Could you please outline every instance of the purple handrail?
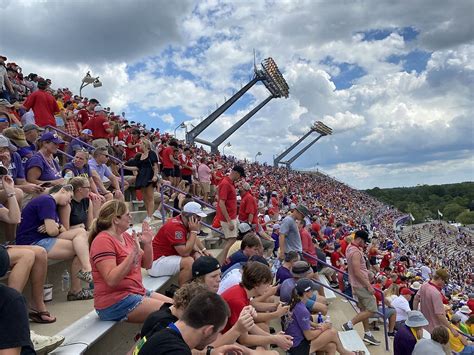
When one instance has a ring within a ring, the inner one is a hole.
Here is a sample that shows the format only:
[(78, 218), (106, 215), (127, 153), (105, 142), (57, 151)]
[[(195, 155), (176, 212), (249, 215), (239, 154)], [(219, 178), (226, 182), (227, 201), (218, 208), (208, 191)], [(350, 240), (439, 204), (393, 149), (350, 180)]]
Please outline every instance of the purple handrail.
[[(386, 313), (385, 308), (385, 297), (383, 291), (376, 288), (374, 288), (374, 292), (380, 293), (381, 296), (382, 312), (375, 312), (382, 316), (384, 327), (384, 336), (385, 340), (386, 350), (389, 351), (389, 344), (388, 339), (387, 326), (385, 316)], [(312, 259), (334, 270), (343, 274), (344, 275), (349, 276), (349, 274), (321, 260), (316, 257), (305, 252), (303, 252), (303, 255)], [(333, 291), (345, 298), (357, 302), (356, 300), (346, 295), (335, 290)], [(329, 288), (331, 287), (321, 284), (325, 287)], [(317, 282), (320, 284), (322, 283)]]
[[(124, 171), (123, 166), (124, 162), (117, 158), (109, 155), (109, 159), (116, 162), (119, 166), (120, 167), (121, 183), (121, 190), (123, 194), (124, 192)], [(56, 127), (50, 125), (46, 125), (45, 128), (52, 129), (72, 139), (76, 139), (77, 138), (60, 129)], [(94, 146), (87, 143), (81, 141), (81, 144), (88, 148), (92, 150), (96, 149)], [(69, 157), (71, 157), (70, 155), (62, 151), (60, 151), (64, 154)]]

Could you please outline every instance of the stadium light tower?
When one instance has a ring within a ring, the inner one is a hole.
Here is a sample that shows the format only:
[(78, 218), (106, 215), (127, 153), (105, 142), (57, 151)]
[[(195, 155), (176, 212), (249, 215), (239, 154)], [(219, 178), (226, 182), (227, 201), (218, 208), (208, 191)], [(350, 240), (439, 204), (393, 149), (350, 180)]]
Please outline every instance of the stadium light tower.
[[(261, 66), (260, 70), (255, 64), (254, 76), (250, 82), (243, 87), (228, 100), (224, 104), (219, 107), (194, 128), (187, 133), (186, 140), (189, 145), (196, 142), (210, 146), (212, 152), (217, 153), (219, 146), (272, 99), (274, 98), (289, 97), (289, 87), (282, 75), (275, 62), (272, 58), (267, 58), (261, 62)], [(211, 142), (198, 138), (198, 136), (253, 86), (260, 80), (270, 92), (269, 96), (255, 107), (247, 114), (221, 135)]]
[(291, 164), (310, 148), (313, 145), (321, 138), (324, 136), (331, 135), (332, 133), (332, 129), (324, 124), (320, 121), (317, 121), (313, 127), (315, 132), (316, 132), (320, 135), (317, 137), (303, 148), (291, 158), (289, 160), (285, 161), (281, 161), (280, 164), (283, 164), (287, 166), (287, 168), (291, 168)]
[(304, 140), (312, 133), (316, 131), (316, 129), (315, 122), (311, 127), (309, 131), (298, 140), (294, 143), (282, 153), (275, 158), (274, 159), (274, 167), (278, 167), (283, 158), (297, 146)]

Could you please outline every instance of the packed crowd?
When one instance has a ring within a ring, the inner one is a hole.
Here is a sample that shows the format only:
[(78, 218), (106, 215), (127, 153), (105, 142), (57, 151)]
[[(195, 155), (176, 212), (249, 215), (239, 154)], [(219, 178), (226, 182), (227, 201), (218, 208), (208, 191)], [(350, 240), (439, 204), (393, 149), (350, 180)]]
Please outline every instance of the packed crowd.
[[(43, 296), (48, 259), (72, 260), (70, 289), (67, 294), (67, 301), (93, 300), (99, 319), (143, 323), (143, 327), (132, 352), (136, 354), (191, 353), (191, 349), (206, 350), (208, 354), (243, 353), (262, 354), (273, 353), (269, 346), (276, 346), (293, 354), (306, 354), (317, 351), (346, 354), (359, 353), (345, 349), (329, 319), (320, 322), (328, 313), (328, 305), (319, 282), (324, 275), (335, 289), (357, 298), (360, 313), (342, 326), (348, 331), (361, 322), (364, 327), (364, 342), (375, 345), (381, 344), (371, 332), (369, 322), (385, 303), (390, 335), (394, 337), (396, 353), (408, 354), (417, 346), (420, 327), (425, 327), (435, 335), (437, 326), (446, 331), (453, 348), (470, 350), (465, 336), (472, 335), (472, 308), (474, 300), (462, 290), (446, 295), (448, 272), (438, 266), (451, 267), (449, 262), (426, 265), (430, 271), (418, 274), (411, 263), (422, 262), (423, 252), (398, 245), (393, 223), (402, 214), (362, 192), (353, 189), (320, 173), (303, 173), (209, 153), (201, 147), (187, 145), (168, 134), (115, 114), (94, 99), (79, 97), (66, 88), (54, 89), (51, 81), (34, 74), (23, 77), (20, 67), (0, 55), (0, 172), (2, 183), (0, 194), (0, 219), (4, 224), (6, 244), (1, 248), (0, 276), (9, 270), (8, 287), (0, 286), (0, 332), (8, 342), (0, 343), (0, 348), (50, 350), (65, 341), (61, 336), (45, 337), (29, 331), (28, 319), (40, 323), (55, 323), (56, 317), (48, 312)], [(191, 197), (198, 196), (217, 210), (212, 226), (223, 240), (223, 250), (217, 259), (204, 247), (201, 224), (207, 213)], [(152, 277), (177, 275), (179, 285), (169, 297), (144, 288), (141, 273), (143, 267)], [(143, 200), (147, 214), (140, 233), (129, 230), (132, 219), (123, 195), (129, 189)], [(437, 303), (441, 296), (442, 303), (457, 298), (459, 308), (450, 319)], [(21, 294), (29, 278), (32, 293), (28, 306)], [(151, 232), (150, 223), (157, 219), (167, 220), (155, 235)], [(180, 190), (166, 190), (163, 201), (159, 192), (162, 185), (170, 185)], [(281, 319), (282, 332), (274, 332), (270, 323)], [(427, 310), (425, 297), (430, 297), (436, 307)], [(164, 203), (174, 208), (162, 215)], [(466, 236), (455, 238), (460, 245), (466, 241)], [(20, 320), (12, 327), (11, 318)]]

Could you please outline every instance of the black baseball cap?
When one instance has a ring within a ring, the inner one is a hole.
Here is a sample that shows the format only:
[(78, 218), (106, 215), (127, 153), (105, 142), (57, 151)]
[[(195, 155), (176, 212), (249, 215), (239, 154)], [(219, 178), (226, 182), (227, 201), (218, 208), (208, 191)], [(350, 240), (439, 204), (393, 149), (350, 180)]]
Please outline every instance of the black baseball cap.
[(245, 178), (246, 176), (244, 168), (241, 166), (238, 165), (234, 166), (232, 170), (237, 172), (241, 175), (240, 176)]
[(220, 265), (217, 259), (213, 257), (209, 256), (201, 256), (193, 262), (192, 269), (192, 274), (193, 278), (206, 275), (216, 270), (220, 269)]
[(302, 295), (304, 293), (310, 291), (314, 291), (316, 288), (316, 286), (314, 282), (309, 279), (305, 278), (302, 278), (296, 282), (295, 289), (297, 290), (298, 294)]
[(355, 240), (356, 238), (360, 238), (362, 239), (367, 243), (371, 242), (370, 241), (369, 234), (364, 230), (359, 230), (355, 232)]

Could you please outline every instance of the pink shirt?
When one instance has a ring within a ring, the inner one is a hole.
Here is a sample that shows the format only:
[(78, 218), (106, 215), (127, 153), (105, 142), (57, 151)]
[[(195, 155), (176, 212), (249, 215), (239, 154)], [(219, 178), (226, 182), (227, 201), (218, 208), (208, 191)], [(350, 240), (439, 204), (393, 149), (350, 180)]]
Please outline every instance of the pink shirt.
[(133, 251), (134, 246), (134, 242), (132, 238), (129, 234), (125, 233), (123, 235), (125, 241), (125, 245), (115, 238), (110, 235), (106, 232), (100, 232), (93, 241), (90, 248), (90, 258), (92, 266), (92, 274), (94, 282), (94, 308), (100, 310), (111, 306), (118, 302), (130, 294), (134, 294), (145, 295), (145, 289), (142, 282), (141, 265), (142, 254), (138, 259), (137, 263), (133, 266), (127, 275), (114, 287), (108, 286), (100, 274), (97, 268), (97, 264), (105, 260), (114, 259), (117, 265), (123, 262), (126, 257)]
[(428, 321), (430, 323), (424, 328), (431, 333), (436, 326), (442, 325), (438, 319), (436, 315), (445, 314), (442, 296), (439, 290), (434, 286), (428, 283), (423, 284), (415, 297), (420, 300), (420, 310)]
[(360, 258), (360, 271), (365, 279), (369, 282), (367, 265), (362, 250), (356, 246), (351, 243), (347, 248), (346, 253), (346, 257), (348, 265), (349, 280), (352, 287), (361, 288), (366, 288), (366, 285), (362, 284), (354, 275), (353, 262), (353, 258)]
[(211, 169), (205, 164), (200, 164), (198, 168), (198, 178), (199, 182), (211, 182)]

